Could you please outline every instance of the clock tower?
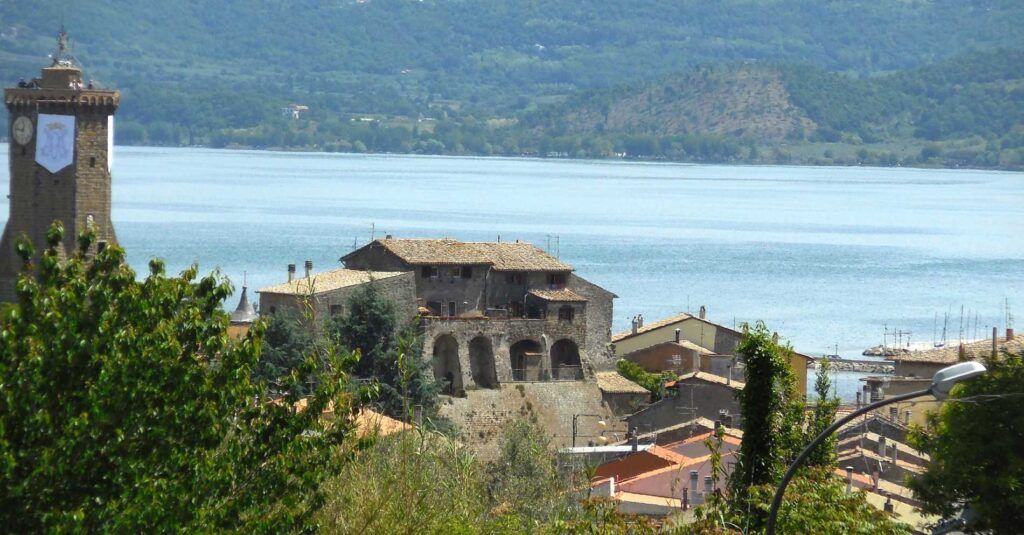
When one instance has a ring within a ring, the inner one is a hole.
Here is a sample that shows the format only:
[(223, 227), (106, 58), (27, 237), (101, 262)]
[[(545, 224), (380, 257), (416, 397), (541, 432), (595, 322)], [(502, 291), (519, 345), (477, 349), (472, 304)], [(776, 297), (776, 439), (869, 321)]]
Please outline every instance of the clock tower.
[(37, 258), (45, 246), (46, 231), (54, 220), (61, 220), (65, 230), (61, 254), (65, 256), (76, 250), (78, 234), (89, 225), (95, 225), (98, 241), (93, 250), (117, 242), (111, 217), (111, 164), (113, 145), (113, 116), (119, 104), (119, 91), (95, 88), (93, 82), (83, 83), (80, 69), (68, 51), (66, 34), (62, 29), (58, 39), (58, 48), (51, 65), (42, 69), (41, 77), (4, 90), (4, 99), (9, 115), (9, 216), (0, 243), (0, 301), (14, 300), (14, 285), (23, 264), (15, 251), (16, 240), (23, 235), (28, 237), (35, 247)]

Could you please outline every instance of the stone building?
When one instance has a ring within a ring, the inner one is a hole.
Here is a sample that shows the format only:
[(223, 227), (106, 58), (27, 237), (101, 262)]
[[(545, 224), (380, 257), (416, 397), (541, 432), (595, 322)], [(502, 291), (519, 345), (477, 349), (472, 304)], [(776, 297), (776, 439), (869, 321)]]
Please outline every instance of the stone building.
[(416, 317), (416, 305), (412, 272), (392, 271), (367, 271), (342, 268), (318, 273), (312, 273), (313, 264), (307, 260), (305, 276), (295, 277), (295, 264), (288, 265), (288, 281), (258, 290), (261, 314), (270, 315), (289, 313), (301, 317), (312, 317), (320, 322), (334, 315), (344, 314), (349, 299), (356, 289), (366, 284), (374, 284), (380, 293), (395, 304), (399, 322), (408, 323)]
[(572, 267), (533, 245), (520, 242), (472, 243), (446, 239), (396, 239), (389, 237), (371, 242), (341, 258), (348, 269), (387, 271), (412, 273), (424, 340), (424, 357), (432, 360), (436, 377), (448, 379), (447, 391), (458, 394), (469, 387), (494, 388), (507, 382), (582, 380), (594, 369), (610, 366), (608, 347), (614, 294), (574, 274)]
[(93, 226), (97, 235), (97, 243), (91, 252), (117, 242), (111, 218), (111, 160), (113, 144), (113, 116), (119, 104), (119, 91), (94, 88), (92, 83), (83, 83), (81, 70), (66, 53), (66, 34), (61, 32), (52, 64), (42, 69), (41, 77), (4, 90), (5, 104), (9, 113), (10, 214), (0, 242), (0, 302), (14, 299), (14, 283), (23, 263), (15, 252), (15, 241), (23, 234), (34, 244), (37, 257), (45, 246), (47, 229), (56, 219), (63, 223), (65, 231), (60, 253), (65, 256), (77, 249), (77, 235), (88, 226)]
[(744, 383), (698, 371), (680, 376), (677, 381), (666, 385), (670, 395), (625, 418), (630, 428), (636, 428), (641, 432), (664, 428), (697, 418), (706, 418), (712, 420), (724, 420), (728, 427), (741, 427), (742, 416), (736, 394), (744, 388)]

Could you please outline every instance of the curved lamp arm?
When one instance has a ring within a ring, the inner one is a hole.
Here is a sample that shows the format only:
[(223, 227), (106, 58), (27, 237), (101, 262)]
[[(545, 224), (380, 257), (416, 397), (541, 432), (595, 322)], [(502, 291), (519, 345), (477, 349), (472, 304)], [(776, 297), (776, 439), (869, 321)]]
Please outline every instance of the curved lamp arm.
[(851, 413), (834, 423), (815, 438), (800, 454), (789, 467), (775, 493), (771, 507), (766, 529), (766, 535), (775, 535), (775, 522), (785, 490), (796, 471), (817, 445), (839, 428), (858, 417), (877, 408), (890, 404), (931, 394), (933, 390), (929, 389), (911, 392), (877, 401)]

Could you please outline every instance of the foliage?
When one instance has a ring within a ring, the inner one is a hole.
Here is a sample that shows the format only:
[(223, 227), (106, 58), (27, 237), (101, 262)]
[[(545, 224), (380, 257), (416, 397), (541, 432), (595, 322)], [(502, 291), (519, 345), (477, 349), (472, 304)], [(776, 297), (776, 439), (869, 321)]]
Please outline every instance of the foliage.
[(616, 364), (616, 368), (621, 375), (645, 388), (651, 392), (654, 400), (662, 399), (666, 394), (665, 384), (678, 378), (675, 374), (669, 371), (658, 373), (648, 372), (634, 362), (624, 359), (620, 359)]
[[(818, 361), (818, 367), (815, 384), (816, 402), (813, 412), (805, 428), (803, 443), (808, 444), (834, 423), (840, 400), (833, 392), (830, 378), (831, 364), (826, 357)], [(835, 467), (837, 439), (833, 434), (817, 446), (808, 456), (804, 463), (808, 466), (816, 466), (826, 468)]]
[(376, 285), (371, 282), (355, 290), (347, 303), (345, 314), (333, 318), (326, 327), (327, 335), (336, 337), (342, 345), (358, 352), (361, 356), (354, 372), (358, 377), (374, 380), (378, 385), (378, 397), (374, 403), (387, 414), (401, 419), (407, 417), (406, 402), (411, 406), (420, 406), (426, 415), (431, 416), (436, 413), (439, 386), (432, 376), (428, 362), (415, 357), (422, 353), (420, 342), (409, 325), (399, 329), (396, 309), (394, 303), (381, 294)]
[[(260, 358), (253, 372), (253, 379), (267, 383), (273, 392), (280, 391), (282, 383), (293, 370), (301, 366), (313, 348), (313, 339), (308, 330), (302, 327), (298, 318), (294, 317), (285, 310), (280, 313), (270, 316), (266, 323)], [(307, 395), (311, 389), (309, 384), (299, 384), (295, 385), (298, 395)]]
[(802, 446), (803, 399), (796, 390), (794, 376), (786, 358), (792, 350), (787, 346), (782, 346), (762, 321), (752, 327), (744, 325), (744, 335), (735, 352), (744, 361), (746, 377), (745, 388), (737, 393), (743, 420), (743, 440), (738, 453), (736, 466), (730, 477), (730, 496), (737, 508), (750, 510), (749, 519), (753, 528), (760, 529), (766, 517), (764, 513), (745, 504), (750, 487), (777, 483), (781, 478), (785, 468)]
[[(355, 405), (345, 372), (354, 362), (349, 355), (331, 350), (319, 356), (329, 363), (305, 412), (296, 413), (291, 407), (294, 396), (280, 404), (262, 403), (265, 385), (249, 378), (258, 358), (264, 327), (259, 323), (238, 343), (227, 337), (228, 317), (220, 307), (231, 291), (230, 283), (214, 274), (198, 279), (195, 265), (176, 277), (164, 276), (162, 262), (151, 261), (151, 275), (138, 282), (119, 247), (108, 247), (94, 256), (85, 254), (96, 238), (90, 230), (79, 237), (79, 248), (62, 262), (63, 227), (56, 222), (47, 233), (48, 245), (37, 266), (31, 264), (32, 247), (26, 239), (16, 245), (27, 265), (16, 286), (18, 304), (4, 309), (0, 327), (0, 518), (10, 532), (64, 531), (68, 532), (213, 531), (279, 532), (307, 530), (323, 499), (319, 484), (340, 466), (335, 447), (346, 439), (351, 428), (349, 416)], [(317, 372), (312, 356), (292, 376), (297, 381)], [(337, 417), (327, 422), (319, 414), (331, 403)]]
[(492, 503), (515, 521), (522, 530), (531, 531), (541, 524), (564, 514), (569, 505), (563, 496), (570, 490), (565, 479), (557, 473), (555, 460), (550, 454), (553, 449), (550, 439), (539, 425), (527, 419), (517, 419), (504, 429), (501, 436), (499, 458), (488, 466), (492, 478), (488, 486), (488, 494)]
[(924, 474), (910, 481), (910, 486), (923, 503), (925, 512), (951, 517), (964, 507), (970, 507), (973, 517), (967, 529), (976, 532), (1019, 533), (1024, 519), (1024, 450), (1021, 446), (1024, 429), (1024, 360), (1021, 354), (1005, 354), (985, 361), (988, 372), (984, 375), (956, 386), (938, 412), (929, 415), (926, 428), (915, 428), (910, 435), (911, 444), (931, 456), (931, 463)]

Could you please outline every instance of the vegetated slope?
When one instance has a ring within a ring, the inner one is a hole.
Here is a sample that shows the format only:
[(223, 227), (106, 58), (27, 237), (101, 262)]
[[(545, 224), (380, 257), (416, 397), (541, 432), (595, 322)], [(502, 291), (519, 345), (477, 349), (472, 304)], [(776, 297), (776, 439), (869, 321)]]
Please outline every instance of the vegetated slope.
[(779, 142), (790, 138), (802, 139), (813, 132), (814, 124), (801, 109), (794, 105), (777, 69), (741, 66), (715, 69), (703, 68), (684, 75), (670, 77), (660, 82), (622, 90), (611, 90), (585, 96), (567, 105), (565, 111), (541, 119), (544, 130), (561, 134), (608, 133), (643, 134), (665, 137), (693, 134), (737, 137)]
[(807, 65), (733, 65), (696, 69), (655, 82), (582, 93), (560, 104), (547, 107), (526, 119), (529, 125), (549, 135), (647, 135), (662, 137), (696, 134), (744, 138), (777, 143), (786, 140), (874, 142), (915, 138), (934, 141), (977, 137), (1000, 140), (1006, 146), (1017, 147), (1024, 132), (1024, 51), (1001, 50), (969, 54), (932, 65), (894, 74), (861, 78), (827, 71)]
[[(751, 60), (807, 63), (830, 70), (868, 72), (909, 68), (974, 49), (1024, 46), (1024, 4), (1016, 0), (851, 0), (843, 2), (812, 0), (635, 0), (627, 3), (608, 0), (363, 0), (174, 0), (96, 0), (84, 3), (59, 0), (7, 0), (0, 4), (0, 74), (5, 80), (30, 75), (51, 46), (58, 23), (63, 20), (71, 32), (78, 56), (97, 79), (129, 89), (155, 84), (186, 90), (214, 87), (222, 91), (260, 96), (271, 108), (283, 101), (330, 96), (317, 104), (384, 113), (425, 109), (431, 99), (459, 99), (468, 105), (515, 110), (539, 95), (564, 95), (580, 88), (597, 88), (656, 78), (697, 64)], [(244, 116), (226, 118), (237, 126), (244, 122)]]

